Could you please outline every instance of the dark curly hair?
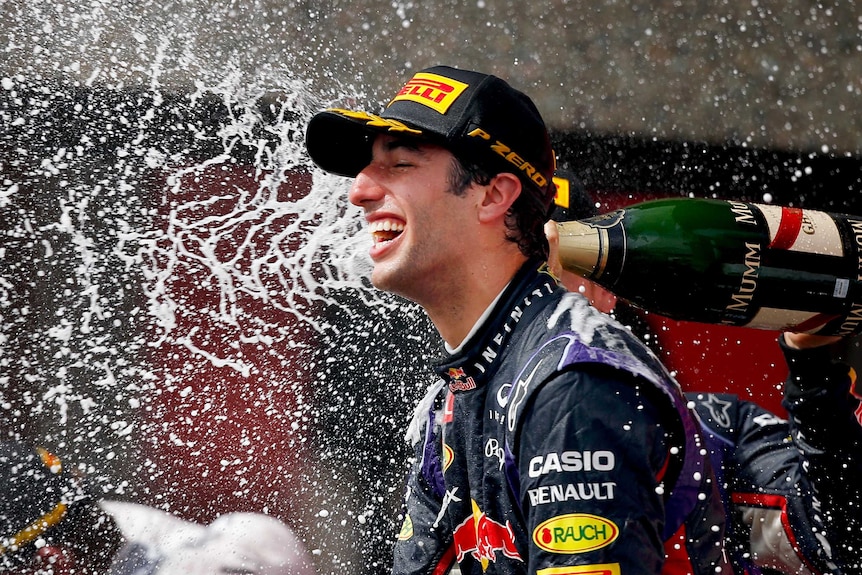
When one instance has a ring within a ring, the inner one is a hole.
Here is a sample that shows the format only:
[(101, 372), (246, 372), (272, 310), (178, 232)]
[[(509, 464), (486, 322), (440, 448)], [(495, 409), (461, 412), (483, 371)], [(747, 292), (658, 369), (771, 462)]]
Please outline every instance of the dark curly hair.
[[(548, 210), (522, 180), (523, 191), (509, 209), (506, 219), (507, 232), (506, 239), (517, 244), (522, 254), (529, 258), (547, 260), (549, 253), (549, 246), (544, 230), (544, 225), (548, 218)], [(457, 196), (462, 196), (471, 184), (487, 185), (497, 173), (492, 173), (477, 164), (464, 161), (454, 156), (449, 176), (450, 192)]]

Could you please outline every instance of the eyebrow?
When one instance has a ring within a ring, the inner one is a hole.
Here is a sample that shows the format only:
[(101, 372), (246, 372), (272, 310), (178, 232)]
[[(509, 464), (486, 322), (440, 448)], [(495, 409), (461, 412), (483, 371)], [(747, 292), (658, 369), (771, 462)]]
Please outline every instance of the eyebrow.
[(421, 146), (422, 142), (413, 138), (394, 138), (384, 143), (385, 151), (394, 151), (402, 148), (418, 153), (424, 153), (424, 152)]

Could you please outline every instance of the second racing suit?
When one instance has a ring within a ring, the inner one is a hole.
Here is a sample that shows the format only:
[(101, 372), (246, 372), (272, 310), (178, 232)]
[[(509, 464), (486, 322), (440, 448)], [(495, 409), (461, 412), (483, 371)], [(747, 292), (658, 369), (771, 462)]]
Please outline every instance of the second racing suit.
[(862, 396), (856, 388), (855, 371), (845, 364), (832, 361), (827, 348), (800, 350), (789, 349), (779, 338), (789, 369), (783, 404), (790, 416), (789, 422), (755, 404), (732, 395), (707, 393), (687, 393), (702, 421), (729, 515), (727, 548), (737, 573), (759, 573), (765, 569), (790, 574), (840, 573), (862, 575), (862, 433)]

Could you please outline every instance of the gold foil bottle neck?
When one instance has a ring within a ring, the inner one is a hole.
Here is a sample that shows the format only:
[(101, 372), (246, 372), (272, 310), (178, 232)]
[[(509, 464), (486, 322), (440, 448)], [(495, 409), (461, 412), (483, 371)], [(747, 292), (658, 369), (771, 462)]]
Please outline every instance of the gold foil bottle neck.
[(602, 274), (607, 262), (607, 251), (602, 248), (608, 244), (607, 231), (578, 221), (570, 221), (568, 222), (558, 223), (559, 243), (559, 254), (562, 267), (568, 271), (592, 279), (599, 278)]

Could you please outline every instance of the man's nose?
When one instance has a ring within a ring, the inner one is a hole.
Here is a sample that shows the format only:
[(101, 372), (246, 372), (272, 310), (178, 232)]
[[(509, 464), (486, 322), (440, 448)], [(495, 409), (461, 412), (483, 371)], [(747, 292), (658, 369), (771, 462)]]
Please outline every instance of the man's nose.
[(356, 206), (362, 206), (366, 204), (380, 199), (383, 194), (383, 189), (370, 172), (373, 168), (370, 166), (362, 170), (355, 178), (349, 192), (349, 201)]

